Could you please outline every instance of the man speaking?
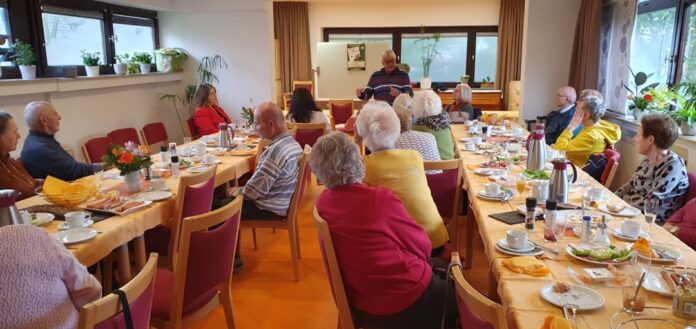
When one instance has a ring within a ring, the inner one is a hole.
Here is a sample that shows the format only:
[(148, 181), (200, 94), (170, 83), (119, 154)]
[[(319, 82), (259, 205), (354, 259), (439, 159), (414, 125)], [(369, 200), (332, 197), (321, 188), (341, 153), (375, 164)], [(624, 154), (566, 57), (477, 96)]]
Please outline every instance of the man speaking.
[(391, 105), (396, 97), (402, 93), (407, 93), (413, 97), (413, 91), (410, 85), (410, 80), (407, 73), (396, 68), (396, 55), (393, 50), (389, 49), (382, 54), (382, 60), (383, 68), (373, 73), (369, 79), (367, 87), (356, 89), (356, 96), (360, 99), (367, 100), (374, 96), (375, 100), (385, 101)]

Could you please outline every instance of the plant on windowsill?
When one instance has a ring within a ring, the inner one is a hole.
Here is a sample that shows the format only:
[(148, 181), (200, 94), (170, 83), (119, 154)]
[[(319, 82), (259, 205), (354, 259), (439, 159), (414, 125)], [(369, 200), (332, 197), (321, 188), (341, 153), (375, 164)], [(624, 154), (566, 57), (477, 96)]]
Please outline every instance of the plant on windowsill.
[(183, 63), (188, 57), (185, 51), (181, 48), (176, 47), (174, 48), (164, 48), (158, 49), (155, 53), (155, 59), (157, 70), (160, 72), (176, 72), (183, 71)]
[(680, 93), (677, 99), (677, 110), (671, 113), (671, 116), (681, 125), (682, 134), (690, 136), (696, 135), (696, 83), (692, 82), (687, 82), (679, 84), (676, 88)]
[(420, 82), (420, 89), (431, 89), (432, 79), (429, 77), (430, 67), (435, 56), (439, 54), (437, 50), (437, 46), (440, 40), (441, 36), (438, 32), (431, 35), (425, 33), (427, 29), (423, 26), (421, 26), (420, 33), (420, 37), (414, 43), (419, 44), (421, 51), (421, 56), (423, 71), (423, 76)]
[(114, 60), (117, 62), (113, 65), (115, 74), (120, 75), (124, 75), (128, 73), (128, 64), (130, 60), (130, 55), (127, 53), (123, 54), (114, 56)]
[(660, 85), (656, 87), (650, 88), (645, 92), (652, 97), (652, 101), (649, 103), (647, 108), (652, 112), (662, 112), (668, 114), (672, 111), (672, 106), (677, 107), (677, 101), (679, 96), (676, 89), (672, 88), (667, 85)]
[(81, 50), (81, 57), (88, 77), (99, 77), (99, 65), (101, 60), (100, 56), (100, 52), (96, 52), (90, 53), (85, 50)]
[(648, 78), (653, 75), (653, 73), (649, 74), (642, 72), (634, 73), (629, 66), (629, 70), (633, 78), (634, 89), (629, 88), (626, 84), (623, 84), (624, 88), (630, 93), (626, 96), (631, 102), (628, 107), (632, 112), (634, 119), (638, 121), (645, 115), (649, 113), (649, 106), (653, 101), (653, 96), (649, 93), (649, 89), (658, 86), (660, 83), (654, 83), (642, 88), (640, 87), (646, 83)]
[(140, 73), (145, 74), (150, 73), (152, 60), (152, 56), (148, 53), (142, 52), (135, 52), (130, 60), (135, 63), (138, 63), (140, 67)]
[(487, 77), (482, 80), (481, 85), (481, 89), (493, 89), (494, 87), (494, 83), (488, 75)]
[(33, 47), (29, 44), (23, 42), (19, 39), (15, 39), (15, 43), (10, 51), (12, 55), (9, 57), (19, 66), (21, 73), (22, 79), (29, 80), (36, 78), (36, 65), (34, 65), (35, 59), (35, 53)]

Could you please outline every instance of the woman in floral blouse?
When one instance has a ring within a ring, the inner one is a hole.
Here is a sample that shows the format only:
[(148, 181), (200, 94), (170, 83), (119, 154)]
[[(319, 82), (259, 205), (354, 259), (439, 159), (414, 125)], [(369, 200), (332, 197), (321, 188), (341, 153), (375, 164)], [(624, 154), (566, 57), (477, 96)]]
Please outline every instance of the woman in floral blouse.
[(657, 223), (661, 224), (683, 205), (684, 199), (689, 186), (686, 169), (683, 159), (669, 150), (678, 137), (678, 128), (676, 122), (666, 115), (657, 114), (643, 117), (641, 121), (641, 126), (634, 138), (634, 143), (639, 153), (645, 156), (630, 181), (617, 190), (616, 195), (635, 207), (642, 210), (646, 199), (652, 197), (660, 200), (659, 210), (657, 214)]

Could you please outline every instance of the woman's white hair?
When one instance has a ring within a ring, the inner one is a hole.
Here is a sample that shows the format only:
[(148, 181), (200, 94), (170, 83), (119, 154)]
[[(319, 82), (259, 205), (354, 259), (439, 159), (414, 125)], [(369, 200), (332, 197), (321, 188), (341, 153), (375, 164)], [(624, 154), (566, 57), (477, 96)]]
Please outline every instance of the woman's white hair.
[(384, 149), (389, 149), (394, 148), (395, 142), (398, 138), (400, 134), (400, 123), (396, 114), (386, 102), (380, 101), (369, 101), (362, 109), (357, 117), (356, 124), (356, 132), (363, 140), (366, 147), (373, 151)]
[(411, 107), (413, 103), (413, 98), (407, 93), (401, 93), (394, 99), (392, 107), (396, 108), (398, 106), (402, 106), (406, 108), (411, 108)]
[(419, 91), (414, 93), (413, 102), (411, 110), (415, 118), (419, 119), (440, 114), (442, 111), (442, 102), (440, 98), (434, 91), (430, 90), (425, 90), (423, 91)]
[(354, 140), (344, 133), (340, 132), (333, 132), (319, 138), (312, 148), (309, 163), (312, 171), (325, 186), (330, 189), (339, 186), (363, 182), (365, 168), (362, 157), (358, 147)]
[(472, 91), (469, 85), (467, 84), (459, 84), (455, 87), (460, 89), (460, 95), (461, 95), (460, 99), (461, 101), (467, 103), (465, 102), (471, 103), (472, 95)]

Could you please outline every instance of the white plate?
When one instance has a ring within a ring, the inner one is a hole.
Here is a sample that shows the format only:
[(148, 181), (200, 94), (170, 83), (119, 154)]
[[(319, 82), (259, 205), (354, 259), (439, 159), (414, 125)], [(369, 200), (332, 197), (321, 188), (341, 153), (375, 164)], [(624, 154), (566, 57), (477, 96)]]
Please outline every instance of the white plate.
[(480, 151), (481, 150), (479, 150), (475, 148), (471, 150), (467, 149), (462, 147), (461, 150), (467, 152), (472, 152), (476, 153)]
[(631, 259), (630, 258), (621, 262), (603, 261), (598, 261), (578, 256), (572, 253), (572, 248), (569, 244), (566, 248), (566, 253), (571, 257), (581, 261), (593, 264), (601, 265), (605, 266), (610, 264), (615, 265), (623, 264), (629, 261)]
[(97, 235), (97, 231), (91, 228), (78, 228), (76, 229), (72, 229), (55, 233), (53, 235), (58, 241), (66, 245), (79, 243), (93, 239)]
[(216, 159), (213, 163), (209, 163), (204, 161), (201, 161), (201, 165), (210, 165), (217, 164), (221, 163), (221, 160), (220, 159)]
[(510, 188), (515, 188), (516, 186), (516, 181), (514, 182), (510, 180), (506, 179), (506, 176), (496, 176), (495, 181), (497, 183), (502, 186)]
[(188, 172), (193, 173), (201, 173), (206, 171), (209, 170), (209, 166), (205, 165), (197, 165), (199, 166), (194, 166), (187, 169)]
[(140, 194), (140, 195), (144, 200), (153, 201), (159, 201), (168, 199), (172, 197), (174, 195), (170, 192), (164, 191), (154, 191), (150, 192), (145, 192)]
[[(506, 193), (506, 190), (501, 190), (501, 192), (497, 195), (499, 196), (490, 196), (486, 194), (485, 190), (481, 190), (478, 194), (479, 197), (483, 199), (488, 200), (498, 201), (502, 199), (502, 198)], [(508, 190), (507, 191), (511, 191), (507, 193), (512, 193), (512, 191)]]
[[(518, 213), (525, 215), (526, 215), (526, 206), (524, 205), (519, 205), (521, 206), (517, 206), (517, 209)], [(535, 210), (536, 214), (540, 214), (543, 213), (544, 210), (543, 209), (539, 207), (535, 207)]]
[(553, 291), (553, 284), (549, 284), (541, 288), (540, 293), (541, 297), (546, 301), (558, 307), (563, 307), (562, 300), (562, 295), (565, 295), (566, 302), (568, 303), (577, 305), (579, 311), (587, 311), (601, 308), (605, 304), (605, 300), (603, 296), (594, 290), (588, 287), (580, 285), (568, 283), (570, 291), (566, 293), (558, 293)]
[(161, 189), (155, 189), (151, 186), (147, 186), (149, 187), (145, 188), (145, 191), (151, 192), (154, 191), (170, 191), (171, 189), (167, 186)]
[(122, 212), (118, 212), (110, 210), (99, 209), (87, 208), (83, 208), (86, 210), (104, 213), (107, 213), (121, 216), (129, 214), (139, 210), (140, 209), (149, 205), (153, 202), (148, 200), (130, 199), (129, 201), (143, 201), (143, 204), (137, 206), (126, 210)]
[(646, 290), (656, 293), (663, 296), (670, 297), (674, 297), (674, 292), (670, 290), (669, 286), (664, 280), (660, 274), (661, 270), (657, 268), (651, 268), (647, 274), (644, 281), (643, 286)]
[(33, 214), (37, 217), (36, 218), (35, 220), (31, 220), (31, 215), (30, 218), (30, 224), (34, 225), (35, 226), (42, 226), (52, 221), (55, 217), (54, 215), (49, 213), (38, 212)]
[[(682, 253), (675, 249), (662, 245), (655, 244), (651, 243), (651, 248), (652, 246), (654, 252), (657, 254), (657, 249), (664, 253), (670, 256), (672, 256), (675, 258), (662, 258), (658, 256), (658, 258), (652, 258), (646, 257), (638, 253), (638, 257), (643, 260), (649, 260), (653, 262), (662, 263), (670, 263), (675, 262), (682, 258)], [(633, 244), (628, 244), (628, 248), (632, 247)]]
[(515, 249), (509, 246), (506, 238), (504, 238), (497, 241), (497, 245), (501, 248), (507, 251), (509, 251), (521, 253), (528, 253), (532, 251), (536, 248), (531, 242), (527, 241), (525, 248), (517, 249)]
[(645, 238), (649, 237), (648, 236), (647, 233), (642, 231), (635, 237), (631, 237), (624, 235), (620, 228), (616, 229), (610, 228), (611, 231), (613, 236), (619, 239), (627, 241), (633, 242), (637, 241), (638, 237), (641, 236)]
[(488, 152), (485, 150), (478, 150), (474, 152), (475, 154), (480, 155), (486, 155)]
[(474, 173), (483, 176), (489, 176), (493, 174), (494, 172), (494, 170), (489, 168), (478, 168), (474, 170)]
[(544, 250), (540, 249), (536, 249), (530, 252), (525, 253), (521, 252), (517, 252), (509, 250), (504, 249), (497, 245), (496, 243), (496, 249), (501, 252), (509, 255), (516, 256), (536, 256), (544, 254)]
[[(568, 220), (568, 226), (570, 227), (575, 226), (581, 223), (583, 211), (581, 210), (560, 210), (556, 213), (565, 215)], [(611, 222), (615, 219), (612, 215), (597, 211), (591, 210), (586, 210), (585, 213), (586, 216), (590, 216), (592, 219), (592, 226), (596, 226), (600, 221), (602, 216), (605, 216), (607, 222)]]
[(598, 209), (603, 212), (619, 217), (634, 217), (640, 214), (641, 214), (640, 210), (630, 206), (628, 206), (620, 211), (622, 212), (613, 212), (608, 209), (606, 205), (606, 204), (601, 203), (598, 208)]
[(88, 220), (86, 220), (82, 225), (78, 226), (70, 226), (65, 222), (63, 222), (58, 225), (58, 229), (61, 230), (66, 230), (80, 228), (84, 228), (89, 227), (94, 224), (94, 221), (90, 219)]

